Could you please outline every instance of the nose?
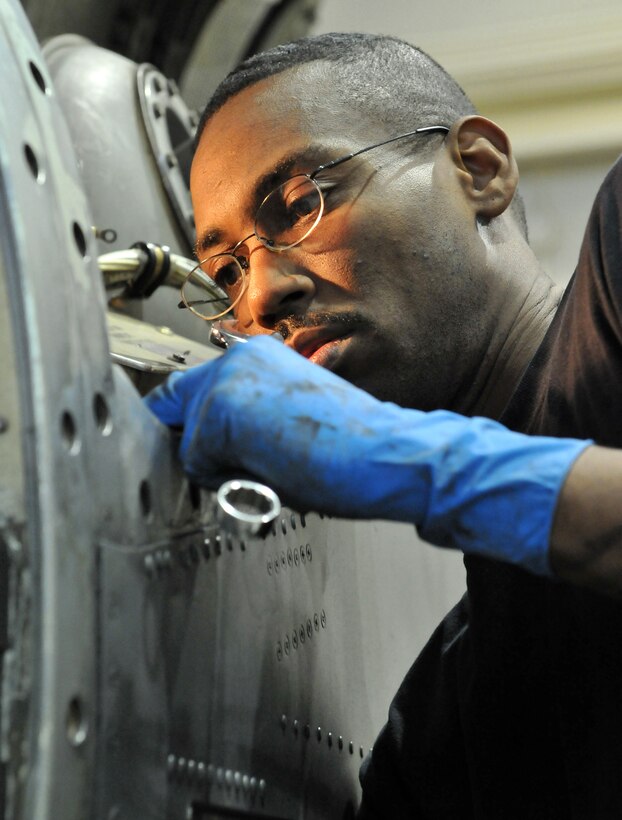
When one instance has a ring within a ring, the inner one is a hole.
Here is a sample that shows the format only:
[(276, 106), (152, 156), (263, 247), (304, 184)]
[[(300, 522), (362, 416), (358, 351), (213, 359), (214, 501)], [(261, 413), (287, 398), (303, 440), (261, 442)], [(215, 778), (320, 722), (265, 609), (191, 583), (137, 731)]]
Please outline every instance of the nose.
[(244, 299), (247, 310), (253, 323), (260, 327), (272, 329), (277, 321), (287, 315), (300, 315), (307, 310), (313, 299), (316, 288), (311, 273), (296, 260), (296, 249), (280, 252), (271, 251), (260, 245), (250, 253), (247, 290)]

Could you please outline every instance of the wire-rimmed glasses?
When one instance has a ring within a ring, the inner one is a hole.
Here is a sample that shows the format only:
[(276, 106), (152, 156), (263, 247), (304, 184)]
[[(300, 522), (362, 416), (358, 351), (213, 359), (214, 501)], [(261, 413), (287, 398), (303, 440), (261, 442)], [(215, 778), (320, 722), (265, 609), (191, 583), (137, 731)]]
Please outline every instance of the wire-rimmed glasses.
[(261, 203), (256, 213), (253, 233), (241, 240), (229, 251), (213, 255), (199, 262), (186, 278), (182, 286), (180, 307), (186, 307), (199, 317), (209, 321), (218, 319), (232, 311), (240, 301), (246, 289), (249, 260), (236, 252), (244, 242), (254, 236), (269, 250), (278, 253), (288, 250), (304, 241), (318, 225), (324, 212), (325, 202), (321, 187), (316, 178), (321, 172), (335, 167), (365, 152), (400, 139), (420, 134), (448, 132), (449, 128), (443, 124), (423, 127), (368, 146), (319, 166), (309, 174), (297, 174), (287, 179), (267, 195)]

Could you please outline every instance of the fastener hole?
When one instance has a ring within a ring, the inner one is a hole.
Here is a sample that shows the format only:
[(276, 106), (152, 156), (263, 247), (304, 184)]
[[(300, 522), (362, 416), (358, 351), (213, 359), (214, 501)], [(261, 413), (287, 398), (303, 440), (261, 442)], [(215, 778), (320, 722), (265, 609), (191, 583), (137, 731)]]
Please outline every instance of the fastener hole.
[(70, 744), (75, 747), (81, 746), (86, 740), (88, 733), (88, 725), (84, 711), (84, 705), (79, 697), (73, 697), (70, 701), (68, 705), (66, 717), (66, 728), (67, 738)]
[(150, 516), (152, 509), (152, 497), (150, 484), (146, 479), (140, 482), (139, 491), (139, 497), (140, 507), (143, 517), (147, 518)]
[(29, 67), (32, 75), (37, 85), (41, 91), (45, 94), (50, 94), (50, 90), (48, 87), (44, 77), (42, 73), (38, 67), (33, 61), (29, 61)]
[(23, 150), (27, 165), (33, 177), (37, 183), (42, 184), (45, 180), (45, 175), (39, 166), (39, 163), (35, 152), (29, 144), (24, 144)]
[(74, 221), (72, 225), (73, 234), (75, 243), (78, 250), (80, 254), (83, 258), (87, 256), (87, 245), (85, 236), (83, 231), (78, 223)]
[(200, 488), (197, 484), (190, 482), (188, 485), (188, 491), (190, 503), (194, 511), (195, 510), (199, 510), (201, 506), (201, 492)]
[(76, 424), (73, 415), (68, 411), (64, 411), (61, 417), (61, 432), (62, 440), (67, 450), (71, 453), (76, 453), (79, 449), (79, 442)]
[(112, 420), (108, 404), (104, 396), (100, 393), (95, 393), (93, 400), (93, 410), (96, 426), (102, 435), (109, 435), (112, 429)]

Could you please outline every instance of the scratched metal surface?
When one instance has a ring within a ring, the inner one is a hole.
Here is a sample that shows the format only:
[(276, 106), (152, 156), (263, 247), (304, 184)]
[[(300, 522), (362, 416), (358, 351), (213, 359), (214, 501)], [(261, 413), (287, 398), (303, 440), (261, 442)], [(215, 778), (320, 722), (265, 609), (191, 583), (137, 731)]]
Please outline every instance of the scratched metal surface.
[(383, 722), (392, 693), (441, 614), (459, 594), (463, 581), (458, 557), (420, 545), (411, 526), (339, 521), (285, 511), (266, 538), (241, 543), (215, 528), (211, 495), (190, 490), (175, 459), (175, 440), (146, 411), (126, 374), (110, 364), (104, 302), (91, 227), (93, 191), (87, 194), (51, 77), (17, 0), (6, 0), (0, 8), (0, 176), (0, 459), (0, 647), (2, 663), (0, 815), (8, 820), (219, 820), (225, 816), (339, 820), (350, 816), (359, 798), (358, 767)]

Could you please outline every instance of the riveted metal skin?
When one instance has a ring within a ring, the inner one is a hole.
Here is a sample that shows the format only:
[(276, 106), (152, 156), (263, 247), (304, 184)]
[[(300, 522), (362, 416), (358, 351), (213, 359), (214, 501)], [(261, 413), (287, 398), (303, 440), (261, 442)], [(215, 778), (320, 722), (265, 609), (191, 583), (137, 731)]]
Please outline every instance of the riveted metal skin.
[[(285, 509), (262, 539), (221, 530), (214, 514), (214, 496), (187, 484), (176, 458), (177, 439), (146, 411), (132, 383), (109, 357), (103, 292), (96, 264), (97, 242), (90, 230), (99, 184), (84, 184), (64, 116), (80, 117), (81, 103), (61, 111), (56, 88), (17, 0), (6, 0), (0, 8), (0, 50), (4, 59), (0, 80), (0, 463), (0, 638), (2, 689), (0, 724), (0, 817), (10, 820), (217, 820), (222, 817), (339, 820), (350, 817), (359, 800), (358, 767), (384, 721), (391, 696), (440, 616), (462, 590), (459, 557), (422, 547), (411, 526), (343, 521)], [(102, 91), (103, 119), (114, 90)], [(122, 228), (136, 234), (129, 207)], [(131, 120), (118, 120), (118, 130), (139, 127)], [(73, 122), (71, 135), (93, 133)], [(140, 224), (142, 199), (138, 193), (135, 225)], [(93, 93), (86, 110), (93, 116)]]

